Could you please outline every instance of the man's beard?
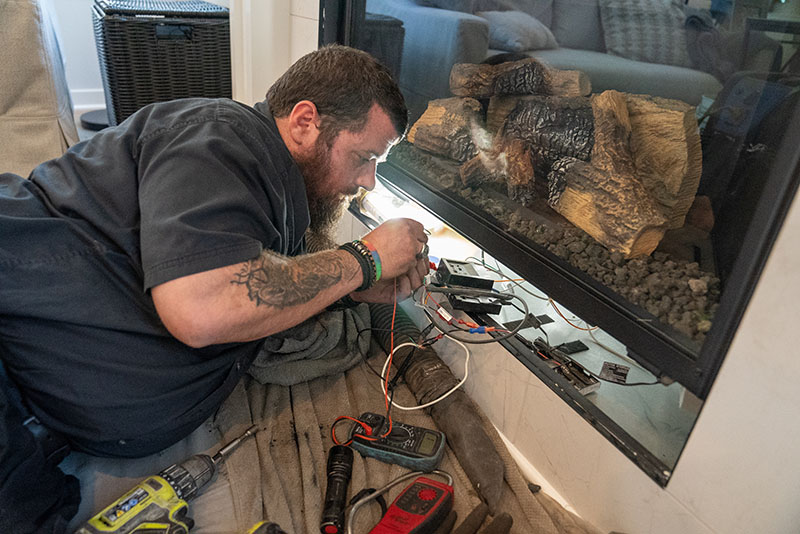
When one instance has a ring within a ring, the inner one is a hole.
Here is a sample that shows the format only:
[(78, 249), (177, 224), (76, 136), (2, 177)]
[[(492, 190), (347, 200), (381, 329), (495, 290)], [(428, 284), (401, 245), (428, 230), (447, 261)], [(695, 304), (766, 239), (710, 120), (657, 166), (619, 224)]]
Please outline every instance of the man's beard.
[(350, 196), (337, 192), (324, 194), (329, 178), (328, 171), (330, 167), (330, 149), (323, 139), (317, 139), (313, 153), (309, 156), (296, 161), (304, 178), (306, 189), (309, 210), (311, 218), (309, 229), (318, 235), (330, 238), (335, 225), (340, 219), (351, 197), (356, 193), (357, 189)]

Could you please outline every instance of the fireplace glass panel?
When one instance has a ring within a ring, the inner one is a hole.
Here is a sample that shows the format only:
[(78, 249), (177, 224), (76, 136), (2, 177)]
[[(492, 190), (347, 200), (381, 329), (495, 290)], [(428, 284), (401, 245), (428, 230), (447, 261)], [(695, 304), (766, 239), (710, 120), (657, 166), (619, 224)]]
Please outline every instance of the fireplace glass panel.
[(367, 50), (384, 62), (398, 79), (410, 109), (410, 130), (379, 170), (380, 176), (420, 202), (478, 245), (582, 317), (624, 343), (628, 354), (658, 376), (676, 380), (702, 399), (707, 394), (797, 185), (798, 73), (795, 59), (798, 0), (777, 3), (754, 13), (727, 1), (513, 0), (358, 0), (322, 3), (323, 34), (331, 36), (331, 21), (341, 29), (336, 40)]

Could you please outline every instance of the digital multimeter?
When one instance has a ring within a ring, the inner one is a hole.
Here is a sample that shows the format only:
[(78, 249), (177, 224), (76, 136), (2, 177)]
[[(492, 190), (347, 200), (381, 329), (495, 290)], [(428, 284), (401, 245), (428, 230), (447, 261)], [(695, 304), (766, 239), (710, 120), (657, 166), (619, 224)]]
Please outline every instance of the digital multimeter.
[(404, 490), (393, 502), (378, 524), (371, 530), (369, 534), (427, 534), (435, 531), (448, 515), (453, 506), (453, 486), (448, 484), (420, 476)]
[[(387, 432), (386, 420), (383, 416), (369, 412), (361, 415), (359, 419), (371, 428), (369, 433), (360, 425), (356, 425), (351, 436), (352, 440), (351, 447), (365, 456), (373, 457), (384, 462), (400, 465), (412, 470), (428, 472), (436, 468), (440, 463), (444, 454), (445, 442), (445, 436), (442, 432), (405, 424), (393, 420), (391, 432), (386, 437), (380, 437)], [(366, 436), (379, 439), (363, 439)]]

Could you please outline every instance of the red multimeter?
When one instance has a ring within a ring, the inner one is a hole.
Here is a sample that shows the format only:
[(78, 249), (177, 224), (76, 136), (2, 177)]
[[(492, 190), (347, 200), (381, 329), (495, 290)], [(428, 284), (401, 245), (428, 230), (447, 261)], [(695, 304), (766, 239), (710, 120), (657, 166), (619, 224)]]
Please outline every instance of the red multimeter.
[(369, 534), (426, 534), (434, 532), (449, 514), (453, 504), (453, 489), (452, 485), (430, 479), (424, 476), (420, 476), (406, 488), (401, 493), (394, 501), (378, 524), (371, 530)]

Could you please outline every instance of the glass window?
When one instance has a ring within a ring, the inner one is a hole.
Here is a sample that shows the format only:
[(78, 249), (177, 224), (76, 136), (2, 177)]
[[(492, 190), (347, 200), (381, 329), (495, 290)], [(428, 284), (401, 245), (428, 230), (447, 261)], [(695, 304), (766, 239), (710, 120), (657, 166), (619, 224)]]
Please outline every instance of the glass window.
[[(686, 393), (701, 399), (708, 393), (797, 186), (800, 128), (799, 92), (800, 80), (800, 0), (772, 1), (694, 0), (469, 0), (457, 2), (438, 0), (355, 0), (340, 14), (337, 24), (350, 28), (346, 43), (365, 49), (387, 65), (398, 79), (410, 109), (411, 123), (406, 139), (393, 150), (378, 174), (389, 184), (420, 203), (495, 260), (477, 266), (523, 279), (527, 291), (550, 300), (542, 301), (553, 315), (555, 302), (565, 310), (560, 323), (574, 317), (587, 331), (568, 327), (545, 343), (550, 347), (575, 340), (592, 347), (569, 358), (596, 372), (605, 360), (629, 368), (627, 381), (677, 381), (668, 403), (681, 431), (673, 446), (646, 445), (667, 468), (673, 466), (697, 411), (681, 419)], [(640, 442), (648, 442), (625, 417), (626, 392), (613, 400), (592, 401)], [(514, 320), (505, 309), (498, 323)], [(649, 394), (655, 411), (662, 401)]]

